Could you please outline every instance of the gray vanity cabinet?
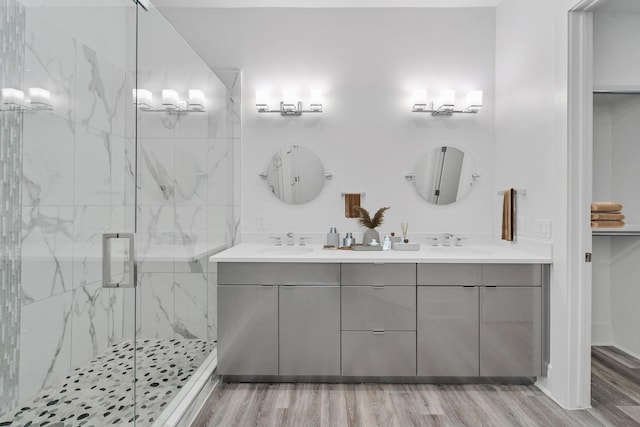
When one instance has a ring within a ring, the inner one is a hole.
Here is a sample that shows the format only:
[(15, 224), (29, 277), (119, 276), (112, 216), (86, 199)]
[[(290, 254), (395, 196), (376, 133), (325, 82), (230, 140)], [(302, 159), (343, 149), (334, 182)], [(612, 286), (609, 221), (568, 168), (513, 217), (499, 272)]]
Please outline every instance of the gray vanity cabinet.
[(271, 285), (218, 285), (218, 324), (219, 328), (218, 337), (218, 370), (221, 375), (278, 375), (278, 287)]
[(542, 359), (545, 336), (543, 330), (542, 284), (544, 267), (538, 264), (420, 264), (418, 268), (417, 372), (419, 376), (446, 376), (529, 377), (542, 375), (543, 366)]
[(279, 290), (279, 375), (292, 375), (335, 376), (340, 375), (340, 286), (281, 286)]
[(327, 376), (340, 374), (340, 265), (327, 263), (218, 263), (218, 322), (219, 326), (218, 343), (218, 355), (219, 371), (221, 375), (255, 376), (264, 375), (292, 375)]
[(418, 302), (417, 353), (418, 353), (417, 370), (418, 376), (442, 376), (451, 377), (455, 376), (470, 377), (479, 375), (479, 325), (478, 302), (479, 288), (474, 286), (419, 286), (418, 291)]
[(417, 280), (418, 284), (417, 369), (419, 376), (473, 377), (479, 375), (479, 286), (482, 281), (482, 264), (419, 264)]
[(543, 316), (542, 298), (543, 266), (534, 264), (484, 264), (483, 269), (483, 286), (480, 291), (480, 376), (542, 376), (542, 360), (544, 340), (542, 314)]
[(523, 286), (501, 287), (482, 287), (480, 295), (480, 376), (538, 376), (542, 374), (542, 315), (541, 287)]

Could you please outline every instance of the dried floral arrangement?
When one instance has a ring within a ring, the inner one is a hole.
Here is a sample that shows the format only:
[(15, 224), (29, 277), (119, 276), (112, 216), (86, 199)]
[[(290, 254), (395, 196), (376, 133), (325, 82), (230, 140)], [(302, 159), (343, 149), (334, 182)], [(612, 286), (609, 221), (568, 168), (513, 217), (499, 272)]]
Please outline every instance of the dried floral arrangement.
[(372, 218), (367, 210), (361, 207), (355, 207), (359, 214), (358, 223), (364, 227), (373, 229), (377, 227), (383, 223), (384, 217), (384, 212), (391, 207), (384, 207), (379, 209)]

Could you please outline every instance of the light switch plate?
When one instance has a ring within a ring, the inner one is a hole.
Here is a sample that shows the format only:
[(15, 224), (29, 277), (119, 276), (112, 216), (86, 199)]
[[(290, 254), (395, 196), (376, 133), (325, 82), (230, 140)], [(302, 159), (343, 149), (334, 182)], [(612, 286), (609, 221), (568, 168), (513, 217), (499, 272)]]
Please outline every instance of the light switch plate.
[(536, 219), (536, 237), (544, 239), (551, 239), (552, 234), (551, 229), (552, 222), (548, 219)]

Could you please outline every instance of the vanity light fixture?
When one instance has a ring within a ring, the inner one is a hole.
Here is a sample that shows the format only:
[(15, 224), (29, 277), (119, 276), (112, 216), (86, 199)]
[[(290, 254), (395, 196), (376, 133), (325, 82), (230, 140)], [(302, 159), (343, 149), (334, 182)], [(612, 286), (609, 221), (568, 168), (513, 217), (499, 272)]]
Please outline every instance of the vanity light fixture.
[(2, 98), (2, 111), (29, 111), (52, 110), (50, 91), (42, 88), (33, 87), (28, 89), (29, 98), (26, 98), (24, 91), (14, 88), (2, 88), (1, 92)]
[(419, 90), (414, 95), (414, 103), (412, 108), (412, 112), (423, 113), (430, 113), (434, 116), (450, 116), (456, 113), (476, 113), (482, 109), (482, 91), (472, 91), (467, 94), (466, 103), (465, 107), (461, 109), (456, 109), (455, 104), (455, 90), (444, 90), (435, 101), (427, 102), (427, 92), (424, 90)]
[(309, 109), (304, 109), (301, 101), (297, 100), (298, 98), (292, 90), (284, 90), (282, 100), (280, 103), (280, 108), (276, 110), (272, 110), (268, 105), (266, 93), (262, 91), (256, 91), (256, 108), (258, 113), (278, 113), (284, 116), (299, 116), (305, 113), (322, 113), (323, 111), (322, 96), (319, 90), (312, 89), (310, 96), (310, 104)]
[(140, 111), (151, 112), (185, 113), (192, 112), (205, 112), (205, 96), (203, 91), (195, 89), (189, 89), (189, 102), (181, 100), (177, 91), (172, 89), (162, 89), (162, 108), (153, 108), (153, 96), (152, 92), (146, 89), (132, 89), (133, 102)]

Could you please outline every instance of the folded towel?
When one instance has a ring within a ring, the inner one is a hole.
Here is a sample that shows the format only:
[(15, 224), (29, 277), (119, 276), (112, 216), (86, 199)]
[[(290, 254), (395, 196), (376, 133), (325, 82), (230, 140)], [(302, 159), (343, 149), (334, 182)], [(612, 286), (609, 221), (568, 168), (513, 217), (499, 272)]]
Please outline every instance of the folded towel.
[(359, 218), (360, 214), (356, 208), (360, 207), (361, 199), (361, 193), (345, 193), (345, 218)]
[(591, 221), (591, 228), (619, 228), (624, 227), (625, 223), (624, 221)]
[(622, 204), (615, 202), (591, 202), (591, 212), (620, 212), (624, 206)]
[(502, 231), (501, 240), (512, 241), (514, 240), (514, 229), (513, 225), (514, 213), (514, 200), (515, 190), (512, 188), (504, 191), (503, 201), (502, 222)]
[(625, 215), (624, 215), (620, 213), (591, 213), (591, 220), (593, 221), (597, 220), (614, 221), (621, 221), (625, 219)]

